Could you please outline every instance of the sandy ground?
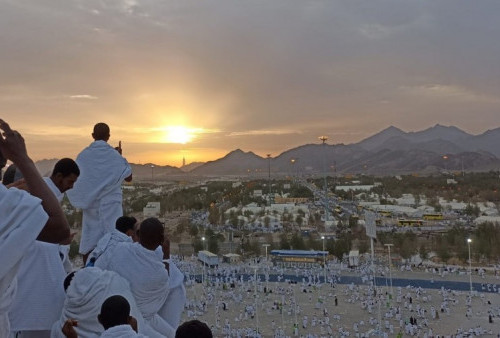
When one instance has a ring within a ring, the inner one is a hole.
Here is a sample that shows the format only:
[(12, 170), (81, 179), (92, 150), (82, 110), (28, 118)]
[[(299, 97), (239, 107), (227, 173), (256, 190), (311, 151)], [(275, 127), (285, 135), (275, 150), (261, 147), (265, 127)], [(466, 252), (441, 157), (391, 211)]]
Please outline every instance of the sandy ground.
[[(446, 292), (446, 297), (449, 311), (440, 312), (444, 297), (440, 289), (422, 289), (419, 296), (415, 288), (393, 288), (394, 297), (389, 299), (390, 288), (383, 285), (378, 290), (380, 297), (380, 312), (378, 305), (362, 308), (362, 301), (368, 302), (372, 293), (368, 284), (356, 286), (337, 284), (334, 288), (330, 285), (310, 286), (303, 287), (301, 283), (291, 284), (284, 282), (259, 282), (255, 293), (255, 282), (246, 282), (235, 287), (224, 290), (222, 284), (210, 286), (195, 284), (186, 287), (188, 298), (192, 305), (183, 315), (183, 321), (196, 318), (208, 323), (217, 337), (225, 337), (223, 327), (229, 322), (231, 329), (240, 328), (258, 328), (263, 337), (273, 337), (278, 327), (283, 328), (286, 336), (294, 336), (294, 323), (298, 323), (298, 337), (313, 334), (319, 337), (339, 337), (341, 331), (349, 331), (350, 335), (356, 338), (355, 323), (357, 323), (359, 334), (367, 332), (378, 326), (369, 322), (381, 318), (382, 330), (386, 332), (388, 337), (394, 337), (401, 331), (406, 336), (404, 324), (411, 317), (417, 318), (417, 327), (413, 336), (424, 337), (431, 328), (434, 335), (450, 336), (456, 334), (458, 329), (468, 330), (479, 327), (484, 330), (480, 337), (496, 337), (500, 332), (500, 294), (476, 292), (470, 304), (470, 312), (467, 313), (469, 292), (457, 291)], [(393, 278), (462, 281), (469, 281), (469, 275), (454, 273), (442, 276), (423, 271), (392, 271)], [(500, 280), (496, 276), (488, 275), (483, 278), (475, 275), (472, 282), (500, 284)], [(385, 317), (391, 308), (400, 308), (402, 322), (394, 317), (390, 318)], [(258, 310), (255, 316), (245, 315), (245, 310), (256, 306)], [(440, 318), (432, 319), (430, 308), (434, 306)], [(330, 336), (327, 330), (326, 315), (333, 332)], [(265, 285), (273, 290), (273, 293), (263, 293)], [(417, 307), (426, 311), (423, 317), (417, 313)], [(278, 306), (273, 305), (285, 302), (281, 314)], [(488, 313), (493, 313), (493, 324), (489, 323)], [(308, 322), (307, 329), (302, 327), (305, 315)], [(393, 325), (393, 332), (385, 328), (387, 319), (388, 326)], [(206, 304), (205, 311), (199, 307), (202, 303)], [(409, 296), (413, 297), (411, 307), (409, 303)], [(312, 326), (312, 320), (316, 318), (316, 326)], [(334, 301), (336, 295), (338, 300), (337, 307)], [(295, 310), (294, 299), (297, 304), (297, 314)], [(223, 302), (227, 304), (223, 311)], [(239, 294), (242, 299), (235, 299)], [(362, 320), (365, 325), (359, 325)]]

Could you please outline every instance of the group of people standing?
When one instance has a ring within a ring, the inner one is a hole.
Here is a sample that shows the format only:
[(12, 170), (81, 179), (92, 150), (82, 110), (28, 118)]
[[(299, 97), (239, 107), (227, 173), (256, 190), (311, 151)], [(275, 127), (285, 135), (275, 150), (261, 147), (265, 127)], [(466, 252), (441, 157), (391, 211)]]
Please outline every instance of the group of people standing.
[[(2, 260), (0, 267), (0, 338), (7, 337), (182, 337), (182, 332), (205, 332), (204, 337), (212, 337), (206, 324), (196, 321), (179, 324), (185, 301), (184, 277), (169, 257), (169, 243), (160, 220), (152, 218), (139, 223), (132, 217), (133, 225), (124, 227), (121, 184), (132, 179), (132, 169), (122, 154), (121, 143), (115, 148), (108, 144), (110, 129), (106, 123), (95, 124), (92, 134), (94, 141), (79, 154), (75, 161), (68, 158), (58, 161), (50, 178), (42, 178), (28, 154), (23, 137), (0, 119), (0, 170), (9, 159), (12, 163), (0, 186), (0, 253)], [(60, 204), (65, 192), (72, 205), (83, 210), (82, 229), (79, 250), (87, 267), (75, 271), (68, 259), (68, 246), (74, 237)]]

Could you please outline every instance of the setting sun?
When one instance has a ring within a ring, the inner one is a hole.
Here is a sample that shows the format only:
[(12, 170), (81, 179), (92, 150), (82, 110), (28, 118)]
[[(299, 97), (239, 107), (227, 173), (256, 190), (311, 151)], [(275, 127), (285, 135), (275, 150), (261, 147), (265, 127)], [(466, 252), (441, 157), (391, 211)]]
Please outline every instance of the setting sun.
[(181, 126), (170, 126), (166, 128), (165, 141), (171, 143), (176, 143), (185, 144), (189, 142), (193, 139), (193, 134), (191, 130), (185, 127)]

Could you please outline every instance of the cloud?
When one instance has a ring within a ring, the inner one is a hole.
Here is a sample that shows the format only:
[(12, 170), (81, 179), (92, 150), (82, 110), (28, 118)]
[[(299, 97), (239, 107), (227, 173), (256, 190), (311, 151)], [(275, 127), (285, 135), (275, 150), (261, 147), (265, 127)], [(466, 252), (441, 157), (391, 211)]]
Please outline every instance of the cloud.
[(410, 86), (404, 86), (400, 87), (401, 91), (411, 94), (409, 95), (423, 96), (431, 98), (444, 99), (449, 99), (455, 101), (464, 101), (477, 102), (492, 103), (500, 101), (495, 97), (476, 92), (470, 89), (461, 86), (455, 85), (433, 84), (424, 84), (426, 85)]
[(85, 94), (80, 94), (78, 95), (71, 95), (70, 97), (71, 99), (86, 100), (96, 100), (99, 98), (96, 96)]
[(250, 136), (269, 135), (284, 135), (297, 134), (301, 134), (302, 132), (301, 131), (291, 130), (247, 130), (249, 131), (245, 131), (233, 132), (229, 133), (228, 136)]

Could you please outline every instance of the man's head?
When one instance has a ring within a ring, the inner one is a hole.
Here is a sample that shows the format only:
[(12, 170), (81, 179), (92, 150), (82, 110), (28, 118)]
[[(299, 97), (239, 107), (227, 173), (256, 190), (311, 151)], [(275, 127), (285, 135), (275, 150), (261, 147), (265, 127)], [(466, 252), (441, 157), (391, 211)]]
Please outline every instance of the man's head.
[(163, 244), (164, 240), (164, 231), (163, 224), (156, 218), (147, 218), (141, 223), (140, 228), (138, 232), (139, 241), (142, 246), (150, 250), (155, 250), (159, 246)]
[(11, 164), (5, 171), (3, 176), (3, 180), (2, 183), (6, 186), (13, 183), (14, 182), (18, 179), (22, 178), (22, 175), (15, 164)]
[(75, 161), (69, 158), (63, 158), (56, 163), (53, 170), (52, 174), (50, 177), (53, 182), (62, 193), (72, 188), (74, 184), (77, 180), (80, 174), (79, 168)]
[(131, 319), (130, 312), (130, 305), (124, 297), (120, 295), (115, 295), (106, 299), (102, 305), (100, 313), (98, 316), (98, 320), (104, 328), (106, 330), (114, 326), (130, 324)]
[(102, 123), (97, 123), (94, 127), (93, 131), (92, 136), (96, 141), (100, 140), (108, 142), (110, 135), (110, 130), (109, 126), (105, 123), (100, 122)]
[(133, 239), (135, 238), (135, 225), (138, 221), (133, 217), (126, 216), (122, 216), (117, 219), (116, 224), (116, 229), (121, 232), (125, 234)]
[(175, 338), (189, 338), (193, 337), (202, 338), (214, 338), (211, 331), (207, 324), (202, 322), (198, 320), (192, 320), (183, 323), (178, 327), (176, 331)]

